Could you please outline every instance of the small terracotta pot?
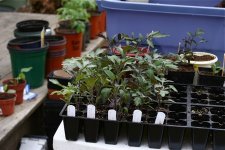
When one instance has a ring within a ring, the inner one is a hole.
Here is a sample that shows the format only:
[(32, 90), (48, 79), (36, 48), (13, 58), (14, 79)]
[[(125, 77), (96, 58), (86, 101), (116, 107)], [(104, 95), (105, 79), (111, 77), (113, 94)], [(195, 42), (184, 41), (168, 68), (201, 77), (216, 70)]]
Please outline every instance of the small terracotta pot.
[(16, 94), (14, 94), (4, 93), (0, 92), (0, 107), (4, 116), (8, 116), (14, 113), (15, 103), (16, 98)]
[(19, 104), (23, 103), (23, 92), (26, 85), (26, 80), (20, 80), (20, 83), (18, 84), (11, 84), (16, 82), (16, 79), (8, 79), (3, 81), (3, 85), (7, 85), (8, 87), (6, 88), (11, 89), (12, 89), (16, 91), (16, 95), (17, 95), (16, 99), (15, 104)]
[(61, 35), (65, 37), (67, 42), (66, 45), (66, 49), (67, 49), (65, 58), (78, 57), (82, 56), (81, 55), (82, 50), (83, 34), (84, 33), (77, 33), (73, 30), (64, 29), (58, 28), (56, 28), (55, 31), (56, 35)]

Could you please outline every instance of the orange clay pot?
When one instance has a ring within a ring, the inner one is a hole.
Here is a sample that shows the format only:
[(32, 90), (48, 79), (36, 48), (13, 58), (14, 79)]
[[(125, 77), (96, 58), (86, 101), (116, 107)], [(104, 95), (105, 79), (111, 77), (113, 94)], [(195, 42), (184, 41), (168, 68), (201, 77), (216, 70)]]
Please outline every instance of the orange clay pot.
[(63, 68), (62, 67), (62, 62), (64, 61), (66, 52), (66, 40), (64, 36), (54, 35), (50, 36), (46, 36), (45, 39), (49, 44), (48, 53), (47, 52), (46, 67), (46, 76), (51, 72), (55, 70)]
[(73, 30), (68, 29), (64, 29), (56, 28), (55, 31), (56, 35), (61, 35), (65, 37), (67, 42), (66, 45), (66, 53), (65, 58), (78, 57), (82, 56), (81, 55), (82, 50), (83, 34), (84, 33), (77, 33)]
[(0, 92), (0, 107), (4, 116), (8, 116), (14, 113), (15, 106), (16, 94), (14, 94), (4, 93)]
[(47, 96), (48, 100), (62, 100), (64, 98), (63, 95), (51, 94), (53, 92), (58, 90), (52, 89), (48, 89), (48, 91)]
[(106, 11), (102, 11), (101, 13), (101, 17), (99, 22), (100, 26), (99, 24), (100, 28), (98, 29), (100, 29), (100, 33), (107, 31), (106, 30)]
[(100, 13), (96, 12), (94, 13), (92, 13), (90, 20), (91, 25), (90, 32), (90, 38), (93, 39), (97, 37), (97, 36), (100, 32), (100, 23), (99, 25), (101, 18), (101, 17)]
[(16, 80), (17, 79), (8, 79), (3, 81), (3, 85), (7, 85), (8, 90), (9, 89), (12, 89), (16, 91), (16, 96), (17, 94), (15, 104), (17, 105), (23, 103), (23, 95), (24, 89), (26, 85), (26, 80), (20, 80), (18, 84)]

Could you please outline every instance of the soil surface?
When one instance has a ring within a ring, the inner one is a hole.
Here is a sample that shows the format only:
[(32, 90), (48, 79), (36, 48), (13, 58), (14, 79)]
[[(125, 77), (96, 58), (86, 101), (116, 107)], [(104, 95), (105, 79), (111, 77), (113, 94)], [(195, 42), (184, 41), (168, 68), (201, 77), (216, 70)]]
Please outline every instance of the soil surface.
[(178, 67), (178, 71), (181, 72), (194, 72), (194, 69), (192, 65), (179, 65)]
[(5, 93), (1, 93), (3, 94), (0, 94), (0, 100), (6, 100), (14, 97), (14, 95)]
[(192, 59), (190, 60), (193, 61), (209, 61), (214, 59), (216, 57), (214, 57), (210, 55), (204, 55), (200, 56), (194, 55)]

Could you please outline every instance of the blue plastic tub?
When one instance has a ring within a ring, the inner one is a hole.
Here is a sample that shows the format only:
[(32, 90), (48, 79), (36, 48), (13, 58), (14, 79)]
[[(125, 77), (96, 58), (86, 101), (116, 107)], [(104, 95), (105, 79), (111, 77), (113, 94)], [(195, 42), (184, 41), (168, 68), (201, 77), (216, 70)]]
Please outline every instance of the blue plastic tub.
[[(152, 31), (159, 31), (162, 33), (168, 34), (171, 36), (163, 39), (157, 39), (155, 43), (158, 49), (162, 52), (177, 52), (178, 47), (178, 43), (185, 37), (187, 32), (193, 32), (200, 28), (205, 31), (204, 38), (209, 42), (199, 45), (199, 51), (211, 52), (217, 55), (221, 61), (223, 57), (223, 53), (225, 52), (225, 8), (220, 8), (214, 7), (219, 1), (215, 0), (202, 0), (204, 5), (209, 4), (205, 2), (210, 2), (211, 7), (194, 6), (176, 5), (162, 4), (150, 3), (140, 3), (130, 2), (115, 0), (102, 0), (100, 3), (102, 8), (106, 10), (107, 14), (107, 33), (108, 37), (112, 37), (114, 35), (118, 33), (125, 33), (130, 35), (133, 32), (136, 36), (140, 33), (144, 35)], [(171, 2), (175, 2), (175, 0), (171, 0)], [(195, 2), (190, 0), (193, 4)], [(216, 4), (212, 4), (213, 1)], [(160, 0), (165, 1), (167, 0)]]

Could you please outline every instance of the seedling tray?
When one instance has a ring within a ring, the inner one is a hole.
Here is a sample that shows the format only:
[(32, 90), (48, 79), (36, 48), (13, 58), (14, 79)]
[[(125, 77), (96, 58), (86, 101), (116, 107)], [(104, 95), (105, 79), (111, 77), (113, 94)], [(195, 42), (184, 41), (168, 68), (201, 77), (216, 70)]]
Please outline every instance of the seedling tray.
[[(128, 134), (127, 135), (128, 145), (133, 146), (140, 146), (142, 139), (142, 132), (146, 130), (148, 131), (148, 143), (150, 148), (160, 148), (164, 134), (168, 136), (168, 145), (170, 149), (181, 149), (186, 129), (192, 132), (192, 148), (198, 150), (206, 148), (207, 141), (212, 140), (207, 137), (212, 134), (213, 149), (225, 149), (225, 143), (222, 141), (225, 137), (225, 107), (223, 104), (225, 103), (224, 88), (216, 87), (208, 87), (188, 85), (174, 84), (178, 91), (177, 93), (172, 93), (166, 98), (175, 101), (172, 102), (163, 103), (164, 108), (167, 108), (166, 117), (163, 125), (155, 125), (154, 123), (157, 113), (156, 111), (152, 110), (143, 111), (142, 123), (132, 123), (129, 116), (119, 121), (114, 121), (110, 122), (104, 119), (107, 116), (105, 111), (100, 111), (96, 114), (97, 118), (92, 120), (95, 125), (91, 140), (86, 142), (97, 142), (98, 140), (100, 129), (105, 126), (105, 122), (110, 123), (110, 129), (104, 127), (103, 133), (107, 133), (110, 137), (104, 137), (110, 141), (104, 141), (108, 144), (116, 144), (120, 130), (120, 125), (126, 125)], [(71, 134), (66, 136), (66, 139), (74, 141), (79, 139), (79, 133), (83, 131), (85, 135), (86, 127), (85, 122), (90, 119), (86, 119), (86, 110), (85, 105), (80, 105), (80, 106), (77, 112), (77, 117), (70, 117), (66, 116), (66, 111), (67, 103), (60, 113), (64, 122), (65, 134)], [(74, 122), (68, 123), (67, 120), (75, 120)], [(112, 129), (112, 134), (109, 133), (111, 128)], [(136, 135), (130, 134), (132, 131)], [(155, 107), (154, 102), (151, 106)], [(75, 132), (71, 132), (71, 130), (76, 130)], [(162, 133), (166, 131), (168, 132), (166, 134)], [(139, 130), (139, 132), (135, 132), (135, 130)], [(163, 129), (167, 128), (167, 130)]]

